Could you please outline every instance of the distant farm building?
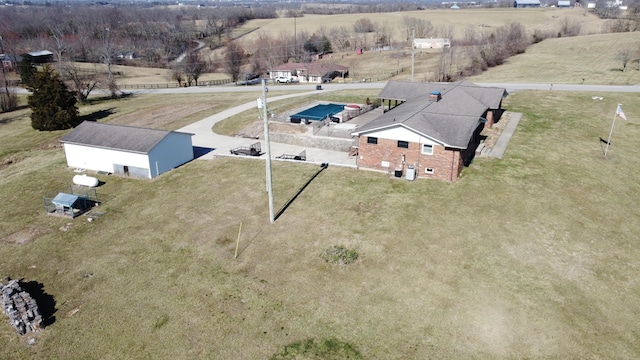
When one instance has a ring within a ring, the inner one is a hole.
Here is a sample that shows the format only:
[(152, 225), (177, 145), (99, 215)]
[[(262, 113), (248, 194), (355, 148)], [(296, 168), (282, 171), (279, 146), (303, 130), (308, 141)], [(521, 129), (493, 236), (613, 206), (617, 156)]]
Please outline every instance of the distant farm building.
[(29, 59), (30, 62), (36, 64), (41, 64), (53, 62), (53, 54), (51, 51), (43, 50), (41, 51), (36, 51), (23, 54), (23, 57)]
[(557, 4), (557, 7), (560, 8), (567, 8), (571, 7), (571, 1), (569, 0), (559, 0)]
[(432, 49), (430, 48), (438, 49), (446, 47), (450, 47), (451, 45), (450, 39), (440, 38), (417, 38), (413, 40), (413, 45), (415, 49)]
[(152, 179), (193, 159), (192, 134), (180, 132), (160, 130), (85, 121), (67, 134), (61, 137), (68, 167), (79, 168), (131, 177)]
[(538, 7), (542, 6), (539, 0), (515, 0), (514, 3), (514, 8), (523, 8)]

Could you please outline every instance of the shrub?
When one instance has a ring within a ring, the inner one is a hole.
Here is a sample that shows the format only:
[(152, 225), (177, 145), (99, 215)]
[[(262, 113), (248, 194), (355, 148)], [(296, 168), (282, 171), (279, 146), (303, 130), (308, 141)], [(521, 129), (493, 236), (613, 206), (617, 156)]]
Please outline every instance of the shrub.
[(347, 249), (343, 246), (337, 246), (333, 245), (322, 253), (321, 256), (325, 261), (330, 263), (335, 264), (345, 265), (353, 263), (358, 259), (358, 253), (354, 250)]

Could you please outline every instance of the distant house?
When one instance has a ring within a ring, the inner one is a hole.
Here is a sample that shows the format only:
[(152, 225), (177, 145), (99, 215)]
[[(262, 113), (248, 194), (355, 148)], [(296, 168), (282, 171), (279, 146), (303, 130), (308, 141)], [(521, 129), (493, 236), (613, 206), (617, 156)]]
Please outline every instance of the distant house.
[(12, 71), (18, 69), (19, 65), (19, 64), (22, 60), (22, 57), (17, 55), (0, 54), (0, 60), (1, 64), (4, 68), (5, 71)]
[(138, 57), (136, 52), (119, 52), (116, 56), (117, 59), (122, 60), (133, 60), (137, 58)]
[(557, 7), (560, 8), (567, 8), (571, 7), (571, 1), (569, 0), (558, 0)]
[(23, 54), (23, 57), (29, 59), (30, 62), (37, 64), (41, 64), (53, 62), (53, 54), (51, 51), (43, 50), (41, 51), (36, 51)]
[(514, 3), (514, 8), (523, 8), (538, 7), (542, 6), (539, 0), (515, 0)]
[(102, 123), (85, 121), (70, 132), (61, 137), (68, 166), (101, 172), (113, 173), (124, 176), (150, 179), (192, 160), (194, 158), (191, 138), (193, 134)]
[(358, 148), (357, 167), (388, 172), (404, 173), (410, 170), (418, 177), (453, 181), (457, 180), (464, 166), (469, 166), (480, 140), (479, 135), (485, 126), (490, 127), (501, 113), (502, 98), (506, 95), (506, 90), (502, 88), (481, 87), (469, 82), (463, 81), (452, 83), (422, 83), (389, 81), (378, 97), (382, 100), (386, 111), (382, 115), (361, 127), (351, 134), (358, 137)]
[(285, 63), (271, 70), (270, 71), (270, 78), (275, 79), (279, 77), (287, 77), (302, 82), (320, 83), (337, 77), (344, 78), (348, 76), (349, 68), (345, 66), (324, 62), (322, 63)]
[(433, 48), (437, 49), (446, 47), (450, 47), (451, 45), (450, 39), (442, 38), (417, 38), (413, 40), (413, 45), (415, 49), (429, 49)]

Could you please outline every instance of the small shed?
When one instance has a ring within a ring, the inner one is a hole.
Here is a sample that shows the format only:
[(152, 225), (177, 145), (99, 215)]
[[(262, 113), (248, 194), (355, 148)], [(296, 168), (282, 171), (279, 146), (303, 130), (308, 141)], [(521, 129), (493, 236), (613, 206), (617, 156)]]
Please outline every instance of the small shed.
[[(60, 192), (51, 200), (52, 207), (47, 207), (48, 213), (74, 218), (91, 209), (92, 205), (92, 201), (86, 197)], [(45, 201), (45, 207), (47, 206), (46, 199)]]
[(79, 168), (100, 172), (113, 173), (121, 176), (150, 179), (190, 161), (194, 158), (192, 139), (193, 134), (120, 125), (84, 121), (70, 132), (60, 138), (63, 145), (68, 167)]

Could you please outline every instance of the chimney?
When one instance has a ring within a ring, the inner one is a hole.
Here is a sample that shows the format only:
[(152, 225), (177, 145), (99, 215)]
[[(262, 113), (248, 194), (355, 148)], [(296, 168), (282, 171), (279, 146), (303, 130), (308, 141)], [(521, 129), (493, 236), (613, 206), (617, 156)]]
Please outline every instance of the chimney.
[(429, 96), (429, 99), (436, 102), (440, 100), (441, 98), (441, 93), (438, 91), (432, 91)]

